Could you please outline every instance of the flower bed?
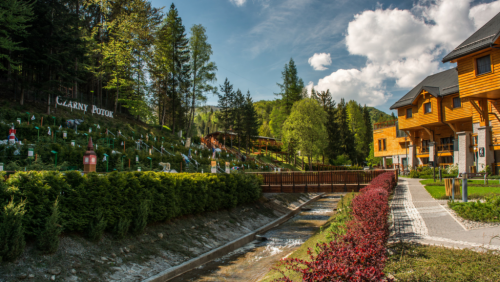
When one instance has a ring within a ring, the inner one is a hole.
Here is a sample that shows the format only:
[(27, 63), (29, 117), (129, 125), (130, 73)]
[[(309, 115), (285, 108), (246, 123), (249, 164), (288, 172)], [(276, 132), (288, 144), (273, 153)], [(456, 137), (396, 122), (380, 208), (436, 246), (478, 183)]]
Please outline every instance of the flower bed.
[[(376, 177), (367, 187), (362, 189), (352, 202), (352, 220), (347, 223), (345, 234), (333, 236), (334, 240), (327, 243), (321, 243), (316, 246), (316, 256), (313, 255), (313, 251), (309, 249), (310, 261), (293, 258), (283, 259), (281, 263), (285, 265), (287, 269), (301, 274), (304, 281), (379, 281), (385, 277), (383, 270), (387, 259), (385, 246), (389, 235), (388, 220), (389, 213), (388, 198), (396, 184), (395, 174), (391, 172)], [(293, 281), (288, 277), (284, 276), (276, 281)]]

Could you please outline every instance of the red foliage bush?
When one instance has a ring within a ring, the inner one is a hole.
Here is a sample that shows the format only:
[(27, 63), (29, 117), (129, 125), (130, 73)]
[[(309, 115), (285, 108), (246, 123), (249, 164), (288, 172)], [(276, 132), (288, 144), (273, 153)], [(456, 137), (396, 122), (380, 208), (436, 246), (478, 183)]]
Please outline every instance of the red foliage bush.
[[(337, 239), (327, 243), (318, 244), (319, 252), (315, 257), (312, 250), (307, 250), (312, 261), (307, 261), (294, 258), (284, 259), (280, 262), (285, 265), (286, 269), (301, 273), (304, 281), (379, 281), (384, 279), (383, 270), (387, 259), (385, 246), (389, 234), (388, 223), (389, 210), (388, 201), (389, 194), (395, 186), (396, 182), (394, 173), (388, 172), (377, 177), (352, 200), (352, 208), (353, 220), (347, 223), (347, 230), (346, 234)], [(286, 276), (275, 281), (293, 281)]]

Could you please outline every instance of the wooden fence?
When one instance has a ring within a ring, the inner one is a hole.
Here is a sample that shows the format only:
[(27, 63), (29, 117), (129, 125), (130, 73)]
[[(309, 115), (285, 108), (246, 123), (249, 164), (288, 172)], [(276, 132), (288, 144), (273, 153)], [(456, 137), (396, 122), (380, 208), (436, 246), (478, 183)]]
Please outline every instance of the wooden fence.
[(345, 192), (358, 191), (369, 184), (375, 177), (388, 171), (398, 173), (394, 170), (377, 170), (359, 171), (330, 171), (308, 172), (251, 172), (255, 174), (262, 176), (264, 181), (262, 187), (264, 193), (290, 193), (313, 192)]

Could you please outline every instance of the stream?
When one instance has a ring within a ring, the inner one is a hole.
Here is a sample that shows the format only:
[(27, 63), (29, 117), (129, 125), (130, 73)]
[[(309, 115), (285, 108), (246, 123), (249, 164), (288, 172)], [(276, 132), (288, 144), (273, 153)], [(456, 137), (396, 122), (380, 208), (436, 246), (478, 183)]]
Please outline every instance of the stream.
[(205, 264), (170, 280), (175, 282), (190, 281), (258, 281), (264, 277), (273, 265), (281, 259), (288, 256), (316, 232), (332, 215), (341, 196), (338, 194), (325, 194), (323, 197), (302, 207), (302, 211), (284, 223), (260, 235), (268, 240), (261, 241), (256, 240), (222, 257)]

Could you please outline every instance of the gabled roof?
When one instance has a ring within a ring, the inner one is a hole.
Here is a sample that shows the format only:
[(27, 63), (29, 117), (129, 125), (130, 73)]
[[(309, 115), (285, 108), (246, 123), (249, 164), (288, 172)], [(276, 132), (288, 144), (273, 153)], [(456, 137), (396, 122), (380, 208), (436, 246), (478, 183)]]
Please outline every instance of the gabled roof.
[(435, 97), (441, 97), (459, 92), (458, 83), (458, 73), (455, 67), (451, 69), (447, 70), (427, 77), (399, 100), (389, 108), (392, 110), (404, 106), (411, 105), (423, 90), (425, 90)]
[(499, 13), (478, 30), (462, 43), (451, 52), (443, 58), (442, 62), (445, 63), (469, 54), (479, 51), (488, 47), (492, 45), (500, 35), (500, 13)]

